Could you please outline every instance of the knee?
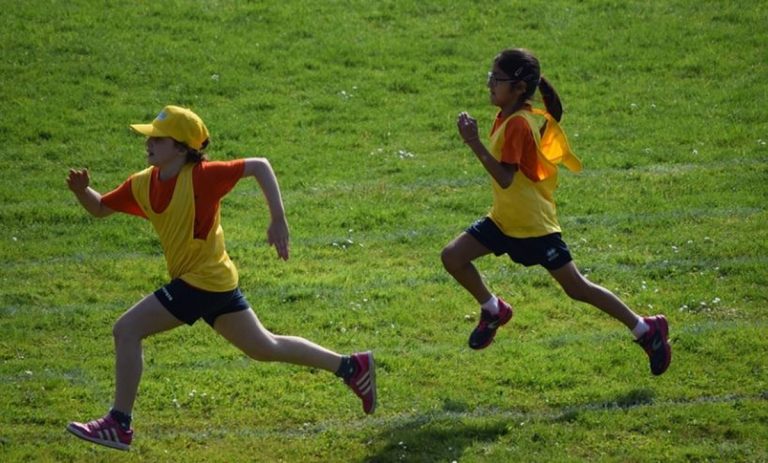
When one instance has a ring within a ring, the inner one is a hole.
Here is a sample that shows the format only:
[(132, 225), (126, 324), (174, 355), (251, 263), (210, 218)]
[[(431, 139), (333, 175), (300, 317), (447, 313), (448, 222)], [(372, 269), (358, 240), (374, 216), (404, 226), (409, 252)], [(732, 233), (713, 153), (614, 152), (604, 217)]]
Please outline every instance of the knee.
[(113, 326), (112, 332), (115, 342), (118, 343), (132, 338), (134, 336), (131, 336), (132, 332), (129, 325), (125, 320), (121, 318)]
[(113, 326), (112, 332), (115, 343), (130, 341), (137, 342), (141, 340), (144, 336), (141, 336), (136, 328), (126, 318), (120, 318)]
[(441, 259), (443, 266), (447, 271), (451, 272), (454, 270), (459, 268), (462, 264), (454, 247), (449, 245), (442, 249), (441, 255)]
[(260, 342), (254, 342), (249, 346), (245, 352), (250, 358), (257, 361), (268, 362), (277, 361), (279, 357), (278, 355), (279, 351), (279, 344), (278, 340), (273, 334)]

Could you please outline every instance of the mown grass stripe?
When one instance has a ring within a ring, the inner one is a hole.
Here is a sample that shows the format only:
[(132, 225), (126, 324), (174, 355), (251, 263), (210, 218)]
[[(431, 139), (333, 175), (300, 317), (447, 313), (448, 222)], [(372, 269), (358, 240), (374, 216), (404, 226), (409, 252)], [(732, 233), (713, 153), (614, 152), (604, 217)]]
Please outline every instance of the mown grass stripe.
[(638, 409), (654, 409), (661, 410), (712, 404), (735, 404), (747, 401), (757, 402), (763, 405), (768, 399), (768, 390), (753, 394), (731, 394), (659, 400), (652, 398), (652, 391), (635, 391), (637, 398), (624, 400), (589, 403), (559, 408), (534, 411), (526, 411), (496, 407), (479, 407), (469, 411), (436, 410), (425, 413), (406, 413), (384, 416), (372, 416), (360, 419), (329, 419), (307, 424), (294, 429), (259, 427), (236, 427), (201, 430), (180, 431), (176, 429), (160, 429), (156, 426), (144, 431), (147, 435), (160, 440), (175, 440), (180, 438), (205, 440), (233, 436), (240, 438), (302, 438), (327, 433), (348, 432), (352, 433), (368, 428), (375, 431), (423, 427), (435, 422), (452, 421), (467, 419), (486, 419), (506, 421), (511, 428), (539, 422), (554, 423), (573, 420), (576, 415), (592, 412), (604, 413), (623, 412)]

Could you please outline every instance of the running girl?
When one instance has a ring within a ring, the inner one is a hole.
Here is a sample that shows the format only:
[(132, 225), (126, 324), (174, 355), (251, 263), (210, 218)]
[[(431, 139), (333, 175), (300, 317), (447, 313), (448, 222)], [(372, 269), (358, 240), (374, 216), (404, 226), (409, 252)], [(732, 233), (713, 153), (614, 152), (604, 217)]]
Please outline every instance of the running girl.
[[(479, 138), (476, 120), (464, 112), (458, 114), (457, 125), (459, 133), (491, 177), (493, 192), (493, 205), (488, 216), (474, 223), (444, 248), (441, 257), (445, 268), (481, 305), (480, 321), (469, 337), (470, 349), (483, 349), (493, 341), (497, 328), (509, 322), (513, 315), (512, 306), (489, 291), (472, 262), (477, 258), (493, 253), (498, 256), (506, 253), (514, 261), (526, 266), (542, 265), (572, 299), (591, 304), (621, 322), (630, 330), (649, 356), (651, 372), (655, 375), (663, 374), (670, 364), (671, 350), (668, 340), (668, 324), (664, 315), (641, 318), (610, 291), (589, 281), (579, 272), (561, 235), (561, 229), (557, 219), (553, 194), (557, 184), (557, 164), (561, 163), (573, 171), (581, 171), (581, 163), (572, 153), (565, 136), (558, 123), (562, 115), (562, 105), (554, 88), (541, 74), (538, 59), (525, 49), (509, 49), (503, 51), (494, 59), (487, 83), (491, 103), (499, 108), (491, 133), (488, 148)], [(532, 107), (531, 100), (537, 88), (542, 95), (546, 111)]]
[(202, 120), (189, 109), (167, 105), (151, 123), (132, 125), (133, 130), (148, 137), (146, 141), (147, 161), (150, 167), (133, 175), (116, 189), (103, 196), (91, 187), (88, 170), (70, 170), (67, 183), (83, 207), (95, 217), (105, 217), (116, 211), (138, 216), (149, 220), (158, 234), (164, 253), (171, 281), (134, 305), (118, 319), (113, 328), (116, 357), (115, 399), (112, 408), (105, 417), (85, 423), (71, 422), (66, 429), (79, 437), (105, 446), (128, 450), (132, 440), (131, 416), (143, 367), (142, 340), (148, 336), (173, 329), (185, 324), (191, 325), (201, 318), (228, 341), (255, 360), (284, 362), (318, 368), (337, 373), (362, 401), (364, 413), (372, 413), (376, 407), (375, 359), (370, 351), (343, 356), (299, 337), (274, 335), (263, 326), (238, 287), (238, 272), (226, 252), (220, 220), (220, 201), (242, 178), (256, 178), (269, 207), (271, 219), (267, 232), (268, 243), (276, 248), (278, 257), (286, 261), (289, 256), (289, 232), (278, 183), (268, 160), (264, 158), (249, 158), (226, 162), (209, 162), (202, 150), (209, 144), (208, 131)]

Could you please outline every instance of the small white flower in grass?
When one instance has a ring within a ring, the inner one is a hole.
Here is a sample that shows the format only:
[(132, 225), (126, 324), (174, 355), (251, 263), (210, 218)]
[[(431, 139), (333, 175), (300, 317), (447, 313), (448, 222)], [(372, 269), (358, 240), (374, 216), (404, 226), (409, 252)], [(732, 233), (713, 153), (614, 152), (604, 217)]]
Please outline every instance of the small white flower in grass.
[(693, 155), (698, 155), (699, 153), (697, 149), (693, 149), (692, 152)]
[(13, 236), (15, 237), (12, 237), (12, 239), (14, 242), (18, 241), (17, 237)]
[(653, 109), (656, 109), (656, 105), (653, 103), (649, 106)]
[(719, 304), (721, 301), (722, 300), (718, 297), (716, 297), (711, 301), (713, 305), (714, 304)]
[(31, 370), (27, 370), (26, 369), (25, 374), (29, 376), (33, 375), (33, 372)]
[(679, 252), (679, 248), (676, 246), (672, 246), (672, 248), (673, 252), (677, 253)]
[(211, 80), (218, 82), (220, 78), (219, 74), (212, 74), (211, 76)]

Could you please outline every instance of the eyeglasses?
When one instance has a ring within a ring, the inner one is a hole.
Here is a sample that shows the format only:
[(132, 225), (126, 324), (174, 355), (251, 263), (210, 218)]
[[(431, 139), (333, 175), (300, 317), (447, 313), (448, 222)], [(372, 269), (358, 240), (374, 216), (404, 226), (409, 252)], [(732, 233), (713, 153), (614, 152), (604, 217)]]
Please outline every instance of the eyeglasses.
[(488, 72), (488, 79), (487, 81), (490, 86), (495, 86), (500, 82), (511, 82), (519, 80), (520, 79), (516, 79), (510, 78), (504, 79), (496, 77), (492, 72)]

